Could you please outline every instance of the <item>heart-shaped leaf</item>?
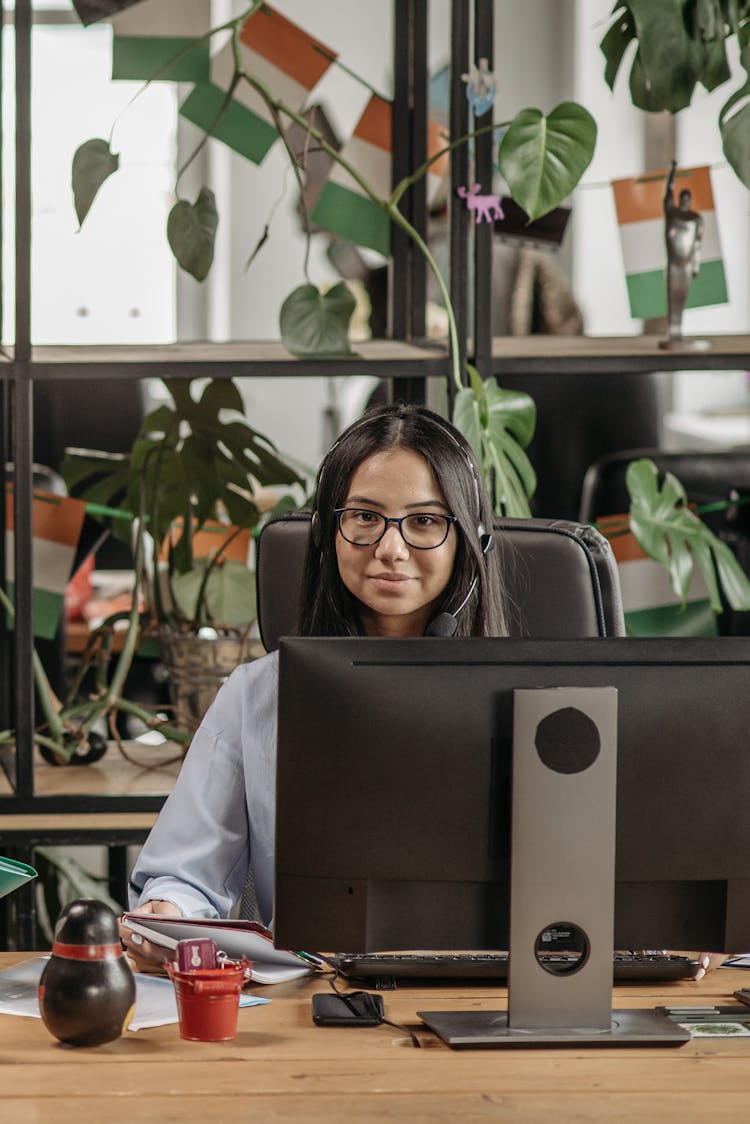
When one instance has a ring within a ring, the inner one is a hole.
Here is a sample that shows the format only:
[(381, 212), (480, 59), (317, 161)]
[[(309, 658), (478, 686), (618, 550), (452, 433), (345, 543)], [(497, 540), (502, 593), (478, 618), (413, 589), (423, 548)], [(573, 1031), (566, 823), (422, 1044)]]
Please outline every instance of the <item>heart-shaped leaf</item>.
[(112, 153), (107, 142), (99, 137), (85, 142), (77, 148), (72, 160), (72, 187), (75, 210), (80, 227), (86, 217), (99, 189), (107, 178), (119, 168), (119, 156)]
[(594, 118), (578, 103), (566, 102), (558, 106), (546, 117), (537, 109), (529, 108), (519, 112), (505, 133), (499, 147), (498, 158), (500, 170), (507, 182), (514, 200), (524, 209), (532, 222), (557, 206), (575, 187), (592, 159), (596, 141), (597, 129)]
[(354, 297), (344, 282), (340, 282), (323, 294), (312, 283), (299, 286), (285, 299), (280, 312), (280, 330), (282, 341), (289, 352), (295, 356), (351, 355), (348, 337), (349, 323), (355, 307)]
[(169, 215), (167, 225), (167, 234), (170, 247), (180, 266), (198, 281), (204, 280), (208, 273), (213, 260), (215, 239), (218, 220), (214, 192), (204, 187), (200, 191), (195, 203), (191, 204), (185, 200), (179, 200), (173, 207)]

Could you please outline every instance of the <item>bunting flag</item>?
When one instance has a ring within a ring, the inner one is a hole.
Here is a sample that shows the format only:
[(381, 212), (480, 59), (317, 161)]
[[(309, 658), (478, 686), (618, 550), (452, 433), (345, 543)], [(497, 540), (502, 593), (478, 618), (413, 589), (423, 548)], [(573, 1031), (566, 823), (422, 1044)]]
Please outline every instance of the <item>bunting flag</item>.
[[(54, 637), (63, 611), (66, 586), (70, 575), (86, 509), (85, 501), (34, 489), (32, 511), (33, 631), (36, 637), (50, 639)], [(9, 597), (13, 601), (15, 588), (14, 549), (14, 498), (12, 484), (6, 484), (5, 548), (6, 552), (6, 589)]]
[(631, 531), (622, 529), (628, 527), (628, 515), (613, 515), (597, 520), (597, 528), (609, 539), (618, 567), (627, 634), (638, 637), (657, 636), (717, 636), (718, 629), (703, 576), (698, 567), (694, 569), (684, 608), (672, 588), (667, 570), (644, 552)]
[[(297, 112), (303, 108), (310, 94), (337, 56), (334, 52), (265, 3), (245, 21), (240, 34), (240, 59), (243, 70), (263, 84), (272, 96)], [(225, 111), (221, 113), (234, 71), (232, 44), (228, 44), (211, 59), (210, 79), (197, 85), (180, 108), (180, 114), (254, 163), (261, 163), (278, 136), (273, 118), (261, 96), (245, 80), (241, 81)]]
[(142, 0), (73, 0), (73, 6), (84, 26), (88, 26), (142, 2)]
[(112, 60), (112, 75), (113, 79), (146, 81), (153, 80), (196, 83), (208, 81), (210, 72), (210, 42), (207, 34), (211, 27), (210, 0), (141, 0), (135, 4), (119, 5), (116, 13), (106, 17), (113, 29)]
[[(646, 319), (666, 316), (667, 310), (664, 198), (667, 176), (667, 171), (612, 181), (613, 190), (624, 263), (631, 316)], [(689, 169), (678, 169), (675, 182), (675, 198), (683, 189), (691, 192), (691, 208), (701, 214), (704, 224), (699, 271), (692, 281), (686, 303), (687, 309), (728, 302), (728, 295), (709, 167), (702, 166)]]
[[(375, 202), (341, 165), (334, 162), (327, 181), (311, 214), (312, 222), (354, 243), (377, 251), (387, 257), (390, 253), (390, 218), (382, 206)], [(378, 196), (388, 200), (392, 191), (392, 103), (379, 95), (372, 93), (351, 137), (342, 148), (340, 154), (368, 183)], [(446, 151), (429, 167), (427, 177), (427, 196), (430, 201), (440, 186), (449, 165), (449, 157)], [(431, 119), (428, 123), (427, 158), (445, 150), (448, 143), (438, 122)]]
[[(385, 209), (373, 200), (342, 166), (334, 162), (325, 185), (311, 216), (312, 222), (357, 244), (377, 251), (387, 257), (390, 252), (390, 219)], [(387, 199), (391, 193), (391, 144), (392, 106), (390, 102), (374, 93), (370, 98), (352, 136), (342, 147), (340, 155), (355, 168), (370, 185), (376, 194)]]

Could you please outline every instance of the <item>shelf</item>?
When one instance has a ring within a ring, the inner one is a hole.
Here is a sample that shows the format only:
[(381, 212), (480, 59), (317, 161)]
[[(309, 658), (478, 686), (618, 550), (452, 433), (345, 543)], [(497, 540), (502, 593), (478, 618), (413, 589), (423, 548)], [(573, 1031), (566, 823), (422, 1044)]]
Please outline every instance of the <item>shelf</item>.
[[(394, 340), (376, 340), (355, 344), (352, 356), (296, 359), (278, 341), (196, 342), (155, 345), (107, 345), (39, 346), (32, 348), (30, 375), (34, 380), (85, 379), (126, 379), (150, 377), (302, 377), (376, 375), (386, 378), (450, 378), (450, 360), (445, 345), (433, 341), (420, 345)], [(707, 351), (662, 350), (657, 335), (605, 337), (533, 335), (492, 339), (492, 369), (494, 374), (599, 374), (660, 371), (750, 369), (750, 335), (701, 336), (712, 343)], [(0, 379), (14, 377), (13, 355), (7, 348), (0, 356)]]
[(660, 335), (608, 337), (531, 335), (523, 337), (497, 337), (492, 340), (492, 373), (501, 377), (507, 374), (597, 374), (687, 370), (750, 369), (750, 335), (696, 336), (710, 341), (713, 346), (707, 351), (665, 350), (659, 347)]
[[(294, 377), (376, 375), (387, 378), (423, 378), (446, 377), (449, 372), (449, 361), (445, 346), (430, 343), (420, 346), (396, 340), (376, 340), (354, 344), (351, 356), (337, 357), (295, 358), (278, 341), (194, 342), (155, 345), (33, 346), (29, 371), (32, 379), (128, 379), (150, 377)], [(7, 349), (0, 360), (0, 378), (11, 378), (13, 371), (12, 353)]]

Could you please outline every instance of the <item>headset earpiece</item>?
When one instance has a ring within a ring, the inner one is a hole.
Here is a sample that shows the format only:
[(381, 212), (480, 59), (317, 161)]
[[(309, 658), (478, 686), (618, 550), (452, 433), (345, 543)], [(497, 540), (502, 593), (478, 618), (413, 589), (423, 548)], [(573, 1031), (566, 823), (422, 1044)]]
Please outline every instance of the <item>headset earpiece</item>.
[(312, 515), (310, 525), (310, 534), (314, 546), (319, 549), (322, 543), (322, 530), (320, 522), (320, 517), (318, 511), (315, 511)]

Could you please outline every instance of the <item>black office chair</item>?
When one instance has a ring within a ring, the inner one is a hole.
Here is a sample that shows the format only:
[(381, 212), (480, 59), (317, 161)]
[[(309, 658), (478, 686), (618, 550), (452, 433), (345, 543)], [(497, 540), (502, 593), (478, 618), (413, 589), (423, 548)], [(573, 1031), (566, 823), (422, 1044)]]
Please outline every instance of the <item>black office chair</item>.
[[(609, 454), (593, 462), (585, 474), (578, 517), (582, 522), (593, 523), (605, 516), (625, 513), (629, 510), (630, 499), (625, 480), (628, 466), (635, 459), (648, 458), (654, 461), (661, 478), (667, 470), (680, 480), (685, 489), (689, 502), (700, 508), (717, 505), (717, 509), (700, 513), (703, 520), (715, 534), (730, 546), (744, 570), (750, 574), (750, 450), (663, 450), (655, 448), (637, 448)], [(750, 613), (733, 611), (727, 607), (717, 618), (718, 629), (722, 635), (750, 635)]]
[[(501, 567), (511, 609), (511, 634), (518, 637), (561, 638), (625, 636), (625, 629), (617, 566), (608, 542), (596, 529), (576, 522), (560, 520), (504, 518), (495, 520), (495, 544), (491, 555)], [(258, 624), (262, 643), (268, 651), (276, 649), (280, 637), (293, 632), (297, 618), (305, 553), (309, 536), (310, 512), (296, 512), (265, 524), (257, 540), (256, 572), (258, 596)]]
[[(501, 566), (511, 609), (511, 634), (518, 637), (569, 638), (625, 636), (625, 628), (617, 565), (608, 542), (595, 528), (564, 520), (495, 519), (492, 556)], [(310, 512), (301, 510), (270, 522), (261, 529), (256, 546), (256, 577), (260, 639), (268, 652), (277, 649), (280, 637), (294, 632), (298, 614), (304, 562), (310, 530)], [(250, 919), (258, 918), (253, 879), (250, 872), (239, 906), (239, 916)]]

